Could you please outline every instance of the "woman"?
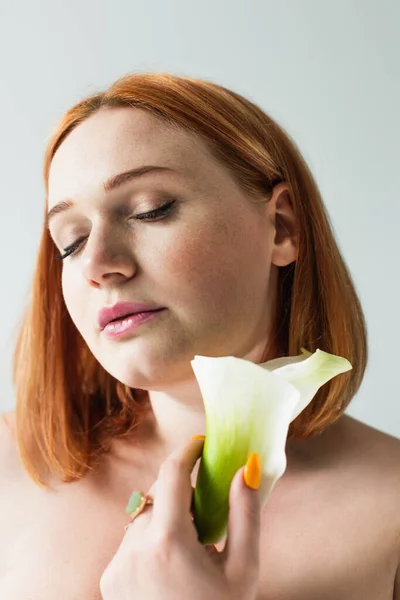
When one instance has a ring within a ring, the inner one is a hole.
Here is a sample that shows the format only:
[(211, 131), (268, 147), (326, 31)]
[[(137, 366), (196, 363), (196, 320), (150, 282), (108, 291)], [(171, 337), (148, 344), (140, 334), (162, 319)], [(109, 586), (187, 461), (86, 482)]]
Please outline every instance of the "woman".
[[(1, 486), (0, 597), (16, 600), (85, 599), (221, 599), (371, 600), (400, 598), (395, 579), (399, 561), (400, 442), (343, 414), (361, 383), (367, 360), (365, 322), (353, 283), (336, 244), (317, 186), (292, 139), (256, 105), (230, 90), (205, 81), (164, 74), (127, 75), (104, 92), (86, 99), (66, 113), (49, 141), (45, 157), (46, 210), (31, 297), (15, 353), (16, 412), (5, 415), (1, 433)], [(206, 433), (203, 403), (190, 363), (194, 355), (243, 357), (259, 364), (277, 356), (298, 354), (301, 345), (312, 351), (318, 348), (347, 358), (354, 368), (325, 385), (291, 425), (286, 448), (288, 464), (263, 512), (248, 470), (239, 469), (231, 486), (228, 544), (205, 548), (198, 542), (190, 511), (192, 491), (203, 441), (189, 438)], [(152, 499), (125, 532), (127, 501), (133, 489), (145, 490)], [(123, 302), (146, 304), (145, 308), (117, 305)], [(122, 319), (128, 313), (143, 311), (140, 317)], [(119, 315), (119, 323), (106, 324)]]

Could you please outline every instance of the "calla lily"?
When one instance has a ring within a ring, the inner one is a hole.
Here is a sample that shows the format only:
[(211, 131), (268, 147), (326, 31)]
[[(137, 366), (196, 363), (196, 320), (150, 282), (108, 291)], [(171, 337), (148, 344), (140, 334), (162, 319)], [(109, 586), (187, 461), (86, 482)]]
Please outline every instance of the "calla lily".
[(213, 544), (226, 539), (229, 507), (229, 491), (232, 480), (237, 470), (245, 464), (250, 454), (259, 453), (262, 471), (259, 490), (262, 507), (266, 503), (276, 482), (284, 474), (286, 467), (285, 447), (290, 423), (302, 412), (311, 401), (320, 387), (335, 376), (353, 368), (348, 360), (319, 350), (311, 353), (302, 348), (299, 356), (279, 358), (260, 364), (232, 356), (218, 357), (196, 356), (191, 362), (204, 401), (206, 417), (206, 436), (194, 494), (194, 521), (201, 544)]

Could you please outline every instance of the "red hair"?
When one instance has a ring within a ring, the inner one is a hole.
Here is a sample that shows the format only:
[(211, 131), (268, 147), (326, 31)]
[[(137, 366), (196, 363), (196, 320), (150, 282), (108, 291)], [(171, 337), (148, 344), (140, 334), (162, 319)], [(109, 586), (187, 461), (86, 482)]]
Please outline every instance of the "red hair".
[[(273, 185), (286, 181), (299, 229), (299, 253), (297, 261), (285, 267), (280, 267), (275, 339), (281, 355), (297, 355), (302, 345), (312, 352), (317, 348), (348, 358), (354, 369), (336, 377), (321, 388), (308, 406), (290, 425), (288, 439), (305, 439), (321, 432), (341, 416), (360, 386), (367, 363), (367, 346), (365, 321), (352, 279), (338, 248), (326, 210), (316, 183), (296, 144), (282, 128), (255, 104), (229, 89), (207, 81), (168, 74), (132, 74), (119, 79), (105, 91), (86, 98), (67, 112), (52, 134), (45, 153), (44, 174), (46, 193), (51, 162), (57, 149), (72, 130), (100, 109), (110, 107), (141, 108), (171, 124), (192, 132), (202, 138), (217, 161), (229, 168), (233, 177), (250, 197), (271, 194)], [(16, 435), (20, 454), (28, 474), (39, 486), (47, 486), (47, 476), (52, 475), (66, 482), (78, 480), (109, 447), (112, 439), (130, 434), (148, 405), (148, 397), (145, 391), (130, 388), (115, 379), (96, 360), (70, 318), (61, 292), (61, 263), (55, 259), (57, 251), (47, 228), (46, 211), (32, 284), (30, 301), (19, 333), (14, 356), (14, 382), (16, 393)]]

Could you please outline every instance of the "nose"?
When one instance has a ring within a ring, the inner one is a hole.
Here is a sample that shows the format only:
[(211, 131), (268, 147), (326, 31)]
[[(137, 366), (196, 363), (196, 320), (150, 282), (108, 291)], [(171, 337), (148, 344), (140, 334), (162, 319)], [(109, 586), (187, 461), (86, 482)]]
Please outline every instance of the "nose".
[(85, 278), (92, 287), (100, 287), (121, 282), (131, 278), (135, 275), (137, 268), (132, 249), (129, 240), (125, 240), (121, 232), (104, 227), (94, 227), (94, 225), (83, 249), (83, 264), (82, 271)]

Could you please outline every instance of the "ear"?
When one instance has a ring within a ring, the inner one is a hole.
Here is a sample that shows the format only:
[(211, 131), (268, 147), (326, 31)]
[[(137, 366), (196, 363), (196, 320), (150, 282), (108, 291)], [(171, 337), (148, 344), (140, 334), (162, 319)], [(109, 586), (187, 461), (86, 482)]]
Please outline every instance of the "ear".
[(285, 266), (297, 260), (299, 243), (298, 226), (294, 213), (288, 185), (284, 182), (275, 185), (272, 196), (268, 203), (270, 220), (275, 230), (271, 258), (272, 265), (280, 266)]

